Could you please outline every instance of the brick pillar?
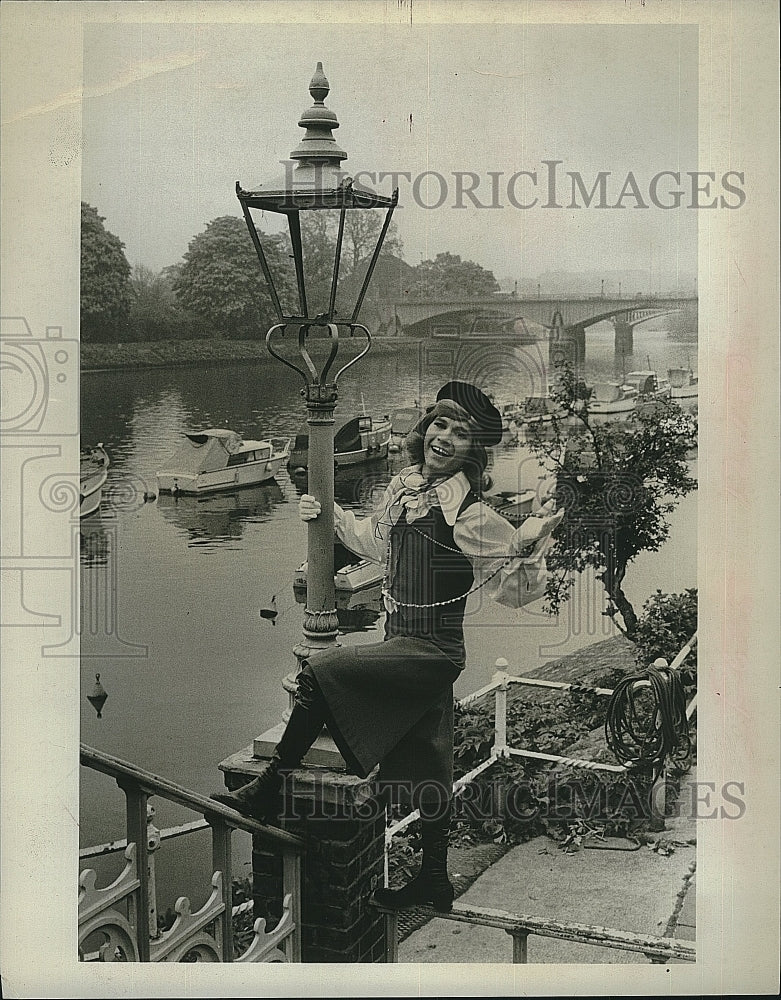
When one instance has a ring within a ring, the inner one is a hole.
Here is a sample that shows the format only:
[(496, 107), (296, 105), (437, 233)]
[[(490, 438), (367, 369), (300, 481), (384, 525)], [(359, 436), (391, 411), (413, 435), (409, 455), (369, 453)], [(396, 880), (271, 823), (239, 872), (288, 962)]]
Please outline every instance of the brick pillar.
[[(283, 828), (302, 837), (307, 845), (302, 860), (302, 962), (376, 963), (385, 961), (385, 918), (368, 902), (372, 890), (382, 885), (384, 850), (385, 811), (377, 797), (374, 781), (314, 767), (304, 767), (295, 771), (286, 788)], [(282, 892), (282, 863), (280, 858), (254, 842), (252, 856), (254, 913), (268, 920), (267, 928), (271, 929), (281, 914)], [(241, 784), (247, 774), (237, 781), (230, 772), (226, 777), (228, 785)]]

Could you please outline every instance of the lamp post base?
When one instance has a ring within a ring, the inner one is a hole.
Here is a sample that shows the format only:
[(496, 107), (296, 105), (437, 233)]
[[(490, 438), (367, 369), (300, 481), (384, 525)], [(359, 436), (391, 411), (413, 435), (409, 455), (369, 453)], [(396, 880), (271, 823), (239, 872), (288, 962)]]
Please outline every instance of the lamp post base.
[[(328, 732), (324, 729), (311, 748), (305, 755), (301, 763), (303, 767), (308, 765), (327, 768), (336, 771), (346, 771), (346, 765), (344, 760)], [(285, 729), (285, 725), (282, 721), (254, 739), (252, 747), (252, 760), (262, 760), (270, 758)]]

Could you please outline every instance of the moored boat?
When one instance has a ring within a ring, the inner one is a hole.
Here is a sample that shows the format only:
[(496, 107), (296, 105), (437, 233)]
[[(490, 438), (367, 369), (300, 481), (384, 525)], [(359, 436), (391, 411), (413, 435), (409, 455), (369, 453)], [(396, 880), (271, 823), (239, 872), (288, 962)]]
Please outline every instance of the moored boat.
[[(334, 460), (336, 468), (341, 468), (375, 460), (387, 458), (391, 433), (391, 422), (388, 416), (376, 417), (364, 414), (347, 419), (336, 426), (334, 437)], [(309, 440), (308, 425), (304, 424), (297, 435), (288, 460), (288, 468), (294, 473), (304, 473), (308, 467), (308, 450)]]
[(517, 419), (521, 406), (520, 401), (505, 402), (493, 400), (494, 403), (501, 417), (503, 434), (510, 434), (511, 437), (516, 438), (518, 432)]
[(520, 429), (524, 425), (546, 423), (551, 423), (554, 418), (565, 416), (564, 412), (550, 395), (531, 395), (521, 401), (511, 423)]
[(424, 415), (424, 411), (415, 406), (396, 409), (390, 416), (391, 429), (388, 450), (395, 453), (401, 450), (407, 435), (416, 425)]
[(108, 454), (105, 450), (101, 442), (93, 448), (80, 450), (80, 517), (88, 516), (98, 510), (102, 499), (102, 490), (107, 480), (110, 461)]
[[(383, 567), (372, 561), (355, 557), (356, 561), (340, 568), (334, 573), (334, 586), (337, 591), (353, 593), (381, 584), (383, 577)], [(308, 577), (308, 562), (304, 561), (295, 571), (293, 582), (294, 588), (306, 588)]]
[(499, 493), (483, 496), (483, 501), (512, 523), (516, 527), (532, 513), (537, 494), (535, 490), (526, 490), (519, 492), (503, 491)]
[(290, 455), (290, 439), (245, 440), (237, 433), (228, 429), (212, 428), (202, 431), (185, 432), (185, 440), (164, 469), (158, 471), (156, 477), (160, 492), (201, 494), (259, 484), (273, 478)]
[(672, 399), (689, 399), (698, 397), (698, 375), (694, 373), (688, 368), (670, 368), (668, 371), (668, 378), (670, 385), (670, 394)]
[(668, 399), (670, 395), (670, 382), (666, 379), (660, 379), (656, 372), (649, 370), (634, 371), (627, 373), (623, 389), (634, 390), (638, 402), (645, 402), (651, 400)]
[(630, 412), (635, 409), (637, 400), (637, 392), (631, 384), (622, 385), (616, 382), (596, 382), (591, 388), (591, 393), (585, 404), (590, 414), (604, 415)]

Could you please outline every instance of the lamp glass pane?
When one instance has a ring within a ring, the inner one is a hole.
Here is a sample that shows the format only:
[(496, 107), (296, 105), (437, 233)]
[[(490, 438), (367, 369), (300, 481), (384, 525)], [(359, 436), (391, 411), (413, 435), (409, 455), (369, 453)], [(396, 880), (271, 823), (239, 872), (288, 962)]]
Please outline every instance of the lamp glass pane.
[[(299, 313), (296, 276), (290, 237), (285, 217), (271, 213), (267, 213), (251, 208), (250, 213), (283, 313), (287, 315)], [(256, 256), (255, 267), (261, 298), (271, 306), (271, 300), (266, 279)], [(271, 323), (277, 322), (276, 315), (271, 307)]]
[[(299, 215), (303, 250), (304, 271), (309, 316), (313, 316), (328, 312), (336, 248), (340, 211), (323, 208), (322, 210), (301, 211)], [(339, 286), (344, 279), (344, 270), (340, 267)], [(344, 263), (344, 245), (341, 259)]]
[[(346, 211), (336, 298), (336, 316), (341, 319), (349, 318), (357, 301), (366, 272), (378, 241), (386, 215), (386, 209), (350, 209)], [(340, 214), (339, 210), (321, 210), (300, 213), (310, 316), (328, 309)]]

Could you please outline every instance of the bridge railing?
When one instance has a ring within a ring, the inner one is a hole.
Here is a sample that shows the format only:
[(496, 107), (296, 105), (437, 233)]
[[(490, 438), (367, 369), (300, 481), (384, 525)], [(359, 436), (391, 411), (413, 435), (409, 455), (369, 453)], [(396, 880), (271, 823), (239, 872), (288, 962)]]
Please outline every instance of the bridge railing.
[[(82, 765), (113, 777), (126, 796), (127, 838), (80, 852), (81, 859), (124, 851), (125, 868), (110, 885), (98, 888), (94, 869), (86, 869), (80, 875), (78, 914), (80, 961), (198, 962), (299, 962), (301, 958), (301, 839), (287, 832), (259, 823), (211, 799), (118, 758), (82, 744), (80, 754)], [(264, 919), (256, 919), (251, 943), (240, 955), (235, 954), (233, 916), (241, 907), (232, 907), (232, 832), (237, 829), (251, 833), (260, 844), (283, 855), (283, 914), (274, 929), (266, 933)], [(169, 930), (161, 931), (158, 926), (155, 884), (155, 852), (162, 840), (207, 828), (212, 832), (212, 869), (211, 892), (204, 906), (193, 914), (188, 897), (180, 897), (175, 906), (177, 917)], [(165, 839), (151, 822), (155, 812), (148, 801), (154, 795), (201, 813), (202, 819), (168, 831)]]

